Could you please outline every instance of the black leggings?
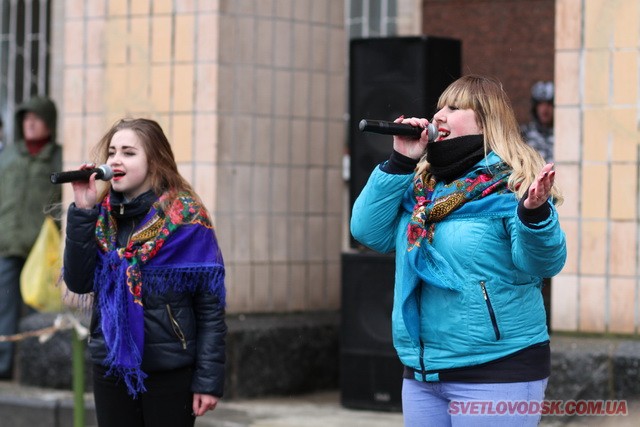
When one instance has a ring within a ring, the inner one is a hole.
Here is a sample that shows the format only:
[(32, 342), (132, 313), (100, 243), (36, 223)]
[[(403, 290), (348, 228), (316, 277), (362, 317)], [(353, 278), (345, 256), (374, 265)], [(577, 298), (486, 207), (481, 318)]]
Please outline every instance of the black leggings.
[(111, 376), (105, 376), (106, 370), (102, 365), (93, 365), (93, 380), (96, 415), (99, 427), (193, 427), (195, 422), (192, 408), (193, 394), (190, 390), (193, 372), (191, 368), (184, 368), (175, 370), (149, 373), (145, 381), (146, 392), (140, 394), (135, 399), (128, 394), (126, 386), (123, 381)]

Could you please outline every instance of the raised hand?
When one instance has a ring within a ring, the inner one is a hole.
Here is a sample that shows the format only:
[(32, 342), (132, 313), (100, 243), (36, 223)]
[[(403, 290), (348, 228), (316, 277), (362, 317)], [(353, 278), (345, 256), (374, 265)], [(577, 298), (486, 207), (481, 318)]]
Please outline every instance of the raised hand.
[(524, 203), (524, 207), (528, 209), (534, 209), (544, 204), (549, 198), (555, 177), (555, 170), (553, 170), (554, 165), (553, 163), (549, 163), (544, 166), (539, 174), (530, 186), (528, 190), (528, 195)]

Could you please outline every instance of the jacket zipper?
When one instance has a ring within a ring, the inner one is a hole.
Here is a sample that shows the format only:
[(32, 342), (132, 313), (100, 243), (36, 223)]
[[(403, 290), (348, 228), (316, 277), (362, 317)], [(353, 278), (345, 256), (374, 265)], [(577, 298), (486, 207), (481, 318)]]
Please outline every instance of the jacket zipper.
[(496, 340), (500, 340), (500, 331), (499, 331), (496, 318), (495, 313), (488, 295), (484, 281), (481, 281), (480, 284), (485, 302), (486, 302), (487, 307), (490, 317), (496, 338)]
[(187, 349), (187, 345), (185, 336), (181, 329), (179, 324), (173, 315), (171, 308), (169, 304), (166, 304), (166, 307), (172, 327), (174, 332), (180, 340), (182, 344), (183, 349), (185, 350)]
[(420, 341), (420, 362), (422, 378), (425, 383), (426, 381), (426, 370), (424, 362), (424, 345), (421, 339)]

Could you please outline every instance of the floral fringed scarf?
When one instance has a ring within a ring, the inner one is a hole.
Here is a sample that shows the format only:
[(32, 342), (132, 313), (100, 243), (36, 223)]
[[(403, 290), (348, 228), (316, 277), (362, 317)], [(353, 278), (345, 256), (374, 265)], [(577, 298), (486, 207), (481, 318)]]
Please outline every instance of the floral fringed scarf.
[(193, 292), (203, 290), (217, 295), (221, 305), (225, 305), (224, 264), (212, 225), (205, 210), (188, 193), (180, 193), (165, 211), (160, 210), (160, 203), (167, 198), (166, 194), (156, 201), (131, 237), (127, 246), (123, 248), (116, 248), (116, 223), (111, 212), (110, 196), (106, 197), (101, 205), (96, 230), (96, 238), (99, 248), (99, 255), (95, 273), (94, 283), (102, 329), (108, 353), (103, 363), (108, 369), (107, 373), (123, 379), (131, 395), (135, 397), (146, 390), (144, 385), (145, 373), (141, 370), (144, 342), (144, 328), (142, 294), (146, 292), (162, 293), (170, 289), (177, 292)]

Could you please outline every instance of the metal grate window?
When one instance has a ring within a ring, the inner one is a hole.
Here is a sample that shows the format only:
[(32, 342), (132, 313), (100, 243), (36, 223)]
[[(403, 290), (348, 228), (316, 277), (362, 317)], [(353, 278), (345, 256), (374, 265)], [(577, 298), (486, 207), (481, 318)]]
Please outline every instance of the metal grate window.
[(48, 81), (50, 58), (49, 46), (50, 30), (51, 0), (0, 0), (0, 114), (4, 123), (4, 129), (5, 141), (11, 141), (13, 133), (13, 117), (16, 106), (33, 95), (40, 94), (47, 94), (49, 90)]
[(388, 37), (393, 36), (397, 33), (397, 0), (347, 0), (346, 5), (346, 16), (348, 16), (347, 24), (349, 33), (349, 38)]

